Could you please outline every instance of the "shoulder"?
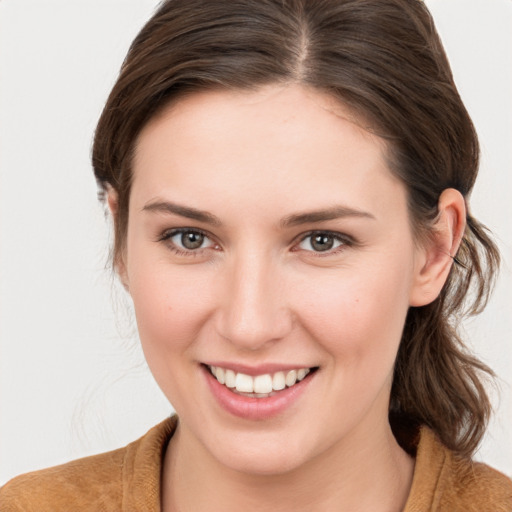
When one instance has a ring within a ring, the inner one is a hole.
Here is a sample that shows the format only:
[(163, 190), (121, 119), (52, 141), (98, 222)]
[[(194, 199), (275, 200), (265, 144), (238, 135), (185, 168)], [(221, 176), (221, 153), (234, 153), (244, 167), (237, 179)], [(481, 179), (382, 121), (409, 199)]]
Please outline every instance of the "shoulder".
[[(176, 422), (170, 419), (154, 427), (143, 437), (121, 449), (76, 460), (65, 464), (19, 476), (13, 479), (0, 489), (0, 511), (5, 512), (66, 512), (70, 510), (116, 512), (120, 510), (123, 503), (132, 498), (134, 493), (156, 495), (155, 489), (159, 484), (159, 477), (164, 446), (174, 430)], [(135, 480), (143, 480), (145, 484), (142, 489), (132, 485)]]
[(93, 506), (97, 510), (99, 505), (112, 504), (101, 510), (109, 511), (115, 509), (115, 504), (121, 503), (122, 471), (127, 448), (81, 459), (65, 464), (19, 476), (7, 483), (0, 491), (0, 509), (4, 512), (46, 510), (65, 511), (72, 504), (76, 510), (89, 510), (88, 505)]
[(405, 511), (446, 512), (512, 512), (512, 481), (508, 477), (484, 464), (475, 462), (469, 459), (459, 457), (444, 446), (430, 430), (422, 427), (417, 452), (416, 465), (410, 497), (406, 507)]
[(450, 452), (448, 452), (443, 470), (440, 476), (439, 489), (441, 496), (440, 502), (442, 506), (441, 510), (457, 510), (454, 508), (458, 503), (463, 511), (494, 512), (512, 512), (512, 480), (503, 474), (487, 465), (458, 457)]

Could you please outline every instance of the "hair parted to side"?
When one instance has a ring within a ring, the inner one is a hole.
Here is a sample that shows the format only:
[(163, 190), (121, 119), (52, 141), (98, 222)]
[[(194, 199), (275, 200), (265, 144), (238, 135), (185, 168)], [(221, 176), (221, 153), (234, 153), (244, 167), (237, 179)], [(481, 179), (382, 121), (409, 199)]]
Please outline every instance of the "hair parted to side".
[[(456, 89), (445, 53), (427, 8), (420, 0), (170, 0), (164, 1), (133, 42), (97, 126), (92, 155), (94, 171), (103, 195), (111, 186), (119, 196), (115, 227), (114, 262), (119, 260), (125, 242), (130, 197), (132, 156), (140, 130), (159, 110), (185, 94), (212, 89), (247, 90), (274, 83), (298, 83), (331, 94), (388, 143), (390, 169), (407, 187), (412, 227), (418, 235), (425, 234), (436, 217), (439, 196), (444, 189), (454, 187), (467, 199), (477, 177), (479, 150), (476, 132)], [(492, 408), (481, 380), (493, 372), (467, 352), (457, 332), (457, 324), (464, 315), (478, 313), (486, 304), (499, 264), (499, 252), (485, 228), (468, 211), (466, 232), (457, 256), (462, 265), (454, 265), (441, 295), (431, 304), (409, 310), (397, 358), (390, 405), (390, 418), (401, 417), (413, 424), (425, 424), (433, 429), (445, 445), (462, 455), (472, 455), (484, 432)]]

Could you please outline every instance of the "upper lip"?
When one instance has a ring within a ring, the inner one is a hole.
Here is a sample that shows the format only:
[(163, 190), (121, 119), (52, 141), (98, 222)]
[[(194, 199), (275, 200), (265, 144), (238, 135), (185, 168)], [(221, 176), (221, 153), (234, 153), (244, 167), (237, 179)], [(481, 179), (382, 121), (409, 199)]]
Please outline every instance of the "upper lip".
[(231, 370), (237, 373), (242, 373), (251, 376), (276, 373), (280, 371), (284, 372), (304, 368), (314, 368), (315, 366), (299, 363), (293, 364), (285, 363), (287, 364), (277, 363), (268, 363), (256, 365), (249, 365), (235, 362), (217, 361), (210, 361), (202, 363), (211, 367), (213, 366)]

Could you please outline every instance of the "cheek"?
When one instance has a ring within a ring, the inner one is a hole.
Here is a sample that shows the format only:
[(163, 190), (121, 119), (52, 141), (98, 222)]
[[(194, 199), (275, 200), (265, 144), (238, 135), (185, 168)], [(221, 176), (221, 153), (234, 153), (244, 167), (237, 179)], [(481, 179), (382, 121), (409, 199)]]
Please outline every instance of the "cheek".
[(135, 267), (130, 270), (130, 292), (134, 305), (140, 337), (145, 353), (149, 359), (152, 351), (176, 353), (186, 350), (197, 335), (208, 317), (211, 300), (210, 288), (204, 284), (208, 283), (208, 277), (196, 268), (191, 267), (178, 267), (170, 265), (164, 261), (152, 261), (139, 258)]
[(370, 272), (343, 271), (333, 279), (328, 276), (321, 280), (316, 279), (315, 286), (296, 290), (296, 296), (306, 298), (300, 307), (304, 326), (332, 357), (347, 367), (377, 367), (389, 372), (396, 356), (408, 308), (409, 279), (400, 265), (385, 269), (374, 266)]
[(174, 268), (167, 264), (148, 263), (138, 260), (137, 270), (132, 272), (130, 284), (130, 292), (134, 305), (141, 345), (148, 365), (156, 381), (175, 410), (182, 410), (196, 402), (197, 398), (190, 390), (190, 371), (195, 368), (195, 352), (196, 342), (200, 337), (199, 333), (209, 318), (210, 302), (209, 288), (204, 286), (205, 278), (200, 272)]

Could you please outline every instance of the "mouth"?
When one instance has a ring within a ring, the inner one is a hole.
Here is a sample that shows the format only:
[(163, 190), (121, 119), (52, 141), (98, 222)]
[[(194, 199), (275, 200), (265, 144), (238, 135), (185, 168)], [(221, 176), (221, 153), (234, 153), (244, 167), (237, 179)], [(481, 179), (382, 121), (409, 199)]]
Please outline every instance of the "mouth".
[(292, 388), (310, 376), (319, 369), (317, 367), (303, 367), (252, 376), (241, 372), (237, 372), (231, 369), (219, 366), (203, 365), (216, 380), (220, 384), (233, 393), (244, 397), (262, 399), (272, 397), (287, 389)]

